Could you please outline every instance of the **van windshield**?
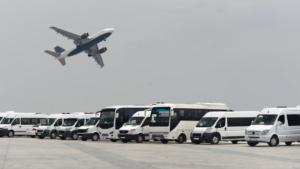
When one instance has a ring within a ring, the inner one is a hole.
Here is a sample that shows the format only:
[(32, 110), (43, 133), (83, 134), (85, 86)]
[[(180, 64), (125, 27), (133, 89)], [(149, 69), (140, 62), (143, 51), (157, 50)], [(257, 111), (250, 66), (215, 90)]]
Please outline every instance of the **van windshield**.
[(56, 120), (56, 118), (47, 118), (47, 120), (46, 118), (42, 124), (41, 122), (41, 126), (49, 126), (53, 124)]
[(73, 126), (77, 121), (77, 119), (67, 119), (63, 122), (65, 123), (61, 126)]
[(128, 125), (140, 125), (142, 122), (144, 118), (145, 117), (133, 117), (125, 124)]
[(14, 118), (4, 118), (2, 122), (0, 123), (3, 124), (11, 124)]
[(210, 127), (214, 125), (218, 118), (219, 117), (203, 117), (198, 123), (196, 126), (197, 127)]
[(270, 114), (265, 115), (259, 114), (255, 119), (253, 123), (251, 124), (256, 125), (273, 125), (278, 115)]
[(97, 123), (100, 119), (101, 118), (90, 118), (86, 123), (84, 126), (96, 125)]

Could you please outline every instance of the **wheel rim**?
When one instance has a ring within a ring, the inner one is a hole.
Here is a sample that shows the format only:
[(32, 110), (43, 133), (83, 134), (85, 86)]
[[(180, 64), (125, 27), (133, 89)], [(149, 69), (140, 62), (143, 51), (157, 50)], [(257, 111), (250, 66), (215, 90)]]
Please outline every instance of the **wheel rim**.
[(53, 137), (51, 138), (55, 138), (55, 134), (53, 132), (51, 136)]
[(74, 134), (73, 137), (75, 139), (77, 139), (77, 134)]
[(272, 138), (271, 140), (271, 144), (274, 145), (278, 144), (277, 143), (277, 142), (276, 138)]
[(142, 137), (140, 136), (138, 136), (138, 141), (141, 142), (142, 142)]
[(13, 133), (11, 132), (9, 132), (9, 137), (13, 137)]
[(213, 142), (216, 143), (217, 143), (218, 139), (218, 137), (214, 136), (213, 138)]
[(97, 135), (94, 135), (93, 138), (93, 140), (97, 140)]

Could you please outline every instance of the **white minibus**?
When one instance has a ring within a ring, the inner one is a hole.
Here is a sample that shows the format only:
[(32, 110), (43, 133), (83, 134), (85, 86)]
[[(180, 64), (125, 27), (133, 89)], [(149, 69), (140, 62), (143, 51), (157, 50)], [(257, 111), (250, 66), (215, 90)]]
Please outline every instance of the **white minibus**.
[(41, 139), (45, 138), (46, 137), (50, 137), (52, 139), (56, 139), (56, 138), (58, 135), (58, 129), (63, 123), (65, 118), (67, 118), (71, 115), (69, 114), (51, 114), (46, 118), (45, 122), (40, 124), (37, 129), (36, 132), (36, 136), (37, 136)]
[(81, 140), (84, 141), (88, 141), (86, 140), (91, 139), (93, 141), (98, 141), (99, 139), (99, 126), (100, 116), (100, 112), (96, 113), (95, 112), (95, 116), (90, 118), (83, 126), (79, 127), (77, 133), (80, 138), (81, 136)]
[(64, 119), (64, 123), (59, 128), (59, 137), (61, 140), (65, 140), (67, 138), (71, 138), (72, 140), (76, 140), (78, 139), (78, 135), (77, 132), (78, 128), (84, 125), (91, 117), (95, 116), (94, 113), (90, 113), (79, 112), (71, 114), (66, 118)]
[(24, 135), (31, 136), (33, 139), (35, 136), (36, 131), (35, 133), (36, 128), (32, 127), (36, 125), (44, 122), (47, 116), (47, 115), (37, 113), (37, 114), (30, 113), (26, 114), (27, 113), (19, 114), (14, 113), (7, 116), (1, 121), (0, 128), (0, 134), (1, 136), (5, 136), (12, 137), (16, 135)]
[(300, 141), (300, 108), (294, 108), (279, 107), (275, 108), (266, 108), (261, 111), (251, 125), (245, 131), (245, 138), (249, 146), (255, 146), (259, 143), (268, 143), (269, 146), (277, 146), (281, 142), (285, 142), (286, 145), (291, 145), (293, 142)]
[(152, 139), (155, 141), (159, 140), (165, 144), (169, 141), (175, 141), (179, 143), (182, 143), (190, 139), (190, 134), (198, 122), (207, 112), (212, 111), (227, 111), (228, 109), (226, 105), (222, 103), (210, 103), (204, 102), (206, 103), (184, 104), (174, 104), (168, 103), (156, 105), (152, 108), (151, 114), (149, 128), (150, 139)]
[(191, 134), (191, 141), (196, 144), (198, 144), (204, 141), (213, 144), (217, 144), (221, 141), (230, 141), (234, 144), (238, 144), (238, 141), (245, 141), (245, 129), (251, 125), (251, 123), (259, 113), (258, 111), (225, 111), (223, 112), (210, 112), (204, 115), (198, 123)]
[(123, 143), (127, 143), (129, 141), (134, 140), (138, 143), (142, 143), (144, 141), (148, 141), (150, 140), (149, 135), (149, 126), (150, 120), (151, 110), (147, 110), (143, 111), (139, 111), (134, 114), (129, 120), (129, 121), (122, 126), (119, 130), (119, 134), (118, 135), (119, 139), (121, 139)]
[(100, 117), (99, 130), (100, 138), (103, 139), (109, 139), (113, 142), (116, 142), (119, 138), (118, 139), (119, 130), (123, 125), (125, 123), (138, 111), (142, 111), (150, 108), (154, 106), (152, 105), (126, 105), (122, 106), (113, 106), (104, 108), (100, 111), (101, 113)]

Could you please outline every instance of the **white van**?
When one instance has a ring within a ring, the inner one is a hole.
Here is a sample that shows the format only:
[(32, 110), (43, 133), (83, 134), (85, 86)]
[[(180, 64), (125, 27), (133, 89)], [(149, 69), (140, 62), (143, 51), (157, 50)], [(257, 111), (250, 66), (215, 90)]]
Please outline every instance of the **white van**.
[(35, 136), (35, 132), (36, 128), (32, 127), (36, 125), (44, 122), (47, 116), (47, 115), (37, 113), (35, 114), (31, 113), (25, 114), (27, 113), (22, 114), (18, 114), (14, 113), (7, 116), (1, 121), (0, 128), (0, 135), (3, 136), (13, 137), (15, 135), (25, 135), (30, 136), (34, 138)]
[(253, 122), (251, 126), (249, 126), (245, 132), (245, 138), (249, 146), (256, 146), (259, 142), (268, 143), (269, 146), (277, 146), (281, 142), (285, 142), (286, 145), (290, 145), (296, 141), (300, 141), (300, 108), (294, 108), (279, 107), (275, 108), (266, 108), (261, 111)]
[(70, 137), (72, 140), (76, 140), (78, 139), (78, 135), (77, 132), (78, 128), (84, 125), (90, 118), (95, 116), (94, 113), (90, 113), (78, 112), (76, 113), (70, 114), (70, 116), (69, 117), (64, 119), (64, 123), (59, 128), (59, 136), (61, 140), (65, 140), (65, 139)]
[(83, 126), (79, 127), (77, 132), (79, 137), (81, 137), (81, 140), (84, 141), (88, 141), (86, 140), (91, 139), (93, 141), (98, 141), (100, 137), (99, 130), (100, 112), (96, 113), (95, 112), (95, 116), (90, 118)]
[(36, 132), (36, 136), (37, 136), (41, 139), (42, 139), (46, 137), (50, 137), (52, 139), (56, 139), (56, 138), (58, 135), (58, 129), (63, 123), (65, 118), (68, 118), (69, 114), (51, 114), (46, 118), (45, 122), (40, 124), (37, 129)]
[(126, 143), (131, 140), (136, 140), (137, 143), (141, 143), (146, 140), (147, 141), (151, 140), (150, 139), (149, 134), (149, 126), (150, 120), (151, 110), (146, 110), (144, 111), (139, 111), (134, 114), (129, 120), (128, 122), (123, 125), (124, 126), (119, 129), (119, 133), (118, 135), (119, 139), (121, 139), (123, 143)]
[(222, 112), (210, 112), (204, 115), (198, 123), (191, 134), (191, 141), (196, 144), (198, 144), (204, 141), (213, 144), (217, 144), (221, 141), (230, 141), (234, 144), (236, 144), (240, 141), (245, 141), (245, 129), (251, 125), (251, 123), (259, 113), (258, 111), (224, 111)]

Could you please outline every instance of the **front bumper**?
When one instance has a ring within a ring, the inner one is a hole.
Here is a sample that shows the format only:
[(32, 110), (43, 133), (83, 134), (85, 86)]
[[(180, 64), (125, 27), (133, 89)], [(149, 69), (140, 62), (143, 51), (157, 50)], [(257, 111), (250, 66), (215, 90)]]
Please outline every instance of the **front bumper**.
[(38, 132), (37, 130), (36, 135), (37, 136), (49, 137), (50, 135), (50, 130), (46, 130), (48, 129), (44, 130), (43, 132)]
[(8, 134), (8, 130), (0, 130), (0, 136), (7, 136)]
[(122, 140), (136, 140), (137, 136), (137, 134), (118, 134), (118, 138)]
[(212, 137), (213, 133), (194, 133), (197, 134), (201, 134), (201, 136), (195, 136), (192, 134), (190, 138), (193, 143), (196, 142), (200, 141), (201, 142), (205, 141), (206, 142), (210, 142)]
[(63, 137), (67, 138), (72, 136), (72, 132), (70, 131), (59, 131), (58, 135), (59, 137)]
[(93, 134), (94, 133), (83, 133), (85, 134), (78, 133), (78, 136), (82, 138), (83, 139), (91, 139)]
[(263, 135), (250, 136), (252, 135), (245, 135), (245, 140), (248, 142), (270, 142), (270, 136), (265, 135), (261, 136)]

